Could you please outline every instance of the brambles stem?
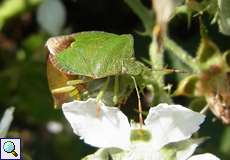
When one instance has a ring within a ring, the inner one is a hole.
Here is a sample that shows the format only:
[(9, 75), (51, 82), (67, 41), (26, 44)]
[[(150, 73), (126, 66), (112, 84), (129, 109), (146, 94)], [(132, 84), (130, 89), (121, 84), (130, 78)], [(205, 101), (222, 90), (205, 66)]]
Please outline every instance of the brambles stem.
[(197, 72), (199, 71), (198, 66), (196, 63), (196, 60), (192, 57), (184, 50), (172, 40), (166, 37), (165, 36), (164, 45), (166, 48), (167, 49), (172, 53), (178, 57), (179, 59), (193, 70), (193, 72)]

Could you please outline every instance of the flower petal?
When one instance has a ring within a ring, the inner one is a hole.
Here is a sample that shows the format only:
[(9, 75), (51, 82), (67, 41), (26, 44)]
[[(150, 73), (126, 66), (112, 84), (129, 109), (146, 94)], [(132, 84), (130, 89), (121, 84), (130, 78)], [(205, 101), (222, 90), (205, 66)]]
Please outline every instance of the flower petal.
[(201, 154), (190, 157), (188, 160), (221, 160), (219, 158), (214, 155), (209, 153), (204, 153), (206, 154)]
[[(63, 104), (62, 108), (65, 116), (71, 125), (75, 134), (79, 135), (86, 143), (99, 148), (115, 147), (125, 149), (127, 149), (129, 145), (130, 130), (130, 126), (127, 118), (118, 108), (105, 106), (103, 103), (97, 103), (95, 99), (89, 99), (86, 101), (75, 101), (68, 103)], [(100, 108), (98, 114), (96, 107), (98, 104)]]
[(180, 105), (170, 105), (162, 103), (155, 107), (151, 108), (147, 117), (145, 121), (146, 127), (148, 127), (152, 134), (154, 146), (156, 146), (159, 148), (171, 142), (174, 142), (187, 139), (191, 137), (191, 135), (195, 132), (200, 129), (199, 125), (204, 121), (205, 117), (205, 116), (199, 113), (193, 111)]
[(142, 142), (138, 143), (139, 142), (132, 144), (130, 148), (130, 150), (127, 155), (128, 156), (123, 159), (126, 160), (164, 160), (164, 158), (159, 150), (155, 150), (150, 144), (149, 146), (149, 143)]

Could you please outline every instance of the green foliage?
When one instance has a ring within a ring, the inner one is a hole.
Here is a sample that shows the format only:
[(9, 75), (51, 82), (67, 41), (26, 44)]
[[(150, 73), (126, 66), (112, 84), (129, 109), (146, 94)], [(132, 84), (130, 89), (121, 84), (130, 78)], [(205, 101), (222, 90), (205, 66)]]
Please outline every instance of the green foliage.
[(41, 3), (42, 0), (27, 0), (25, 3), (25, 0), (6, 0), (8, 1), (4, 1), (0, 8), (0, 31), (1, 29), (8, 19), (9, 19), (28, 10), (37, 5), (40, 3)]

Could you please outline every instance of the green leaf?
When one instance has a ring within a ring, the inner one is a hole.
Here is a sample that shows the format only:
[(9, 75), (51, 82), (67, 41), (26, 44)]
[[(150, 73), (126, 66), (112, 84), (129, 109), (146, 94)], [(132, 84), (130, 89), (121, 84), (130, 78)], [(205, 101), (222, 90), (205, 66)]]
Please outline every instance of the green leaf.
[(220, 32), (226, 35), (230, 35), (230, 10), (229, 12), (230, 4), (230, 0), (218, 0), (219, 16), (218, 23)]
[(103, 32), (98, 32), (82, 32), (75, 35), (74, 38), (75, 39), (70, 46), (59, 53), (55, 55), (57, 65), (62, 71), (77, 75), (81, 75), (91, 77), (95, 79), (110, 76), (122, 74), (138, 75), (142, 69), (142, 63), (136, 62), (133, 56), (133, 37), (130, 35), (117, 35), (109, 33)]

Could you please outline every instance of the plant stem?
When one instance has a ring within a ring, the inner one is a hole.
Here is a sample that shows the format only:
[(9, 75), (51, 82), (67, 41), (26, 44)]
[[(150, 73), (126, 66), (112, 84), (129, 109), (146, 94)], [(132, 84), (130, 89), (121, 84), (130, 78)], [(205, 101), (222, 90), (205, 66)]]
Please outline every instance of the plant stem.
[(196, 60), (192, 57), (183, 49), (172, 40), (166, 37), (164, 41), (164, 45), (166, 48), (167, 49), (172, 53), (178, 57), (179, 59), (193, 70), (193, 72), (199, 72), (199, 69), (197, 63), (196, 65)]
[(143, 34), (147, 35), (151, 35), (154, 22), (153, 12), (152, 11), (147, 9), (142, 3), (140, 0), (125, 0), (125, 4), (126, 2), (127, 4), (139, 18), (142, 21), (142, 25), (143, 23), (145, 29), (145, 33)]
[(159, 86), (164, 86), (164, 73), (162, 72), (154, 72), (156, 70), (160, 70), (163, 69), (164, 65), (163, 58), (163, 54), (162, 52), (158, 52), (157, 45), (156, 41), (153, 39), (150, 45), (150, 47), (149, 51), (152, 67), (153, 74), (154, 78), (157, 82)]

